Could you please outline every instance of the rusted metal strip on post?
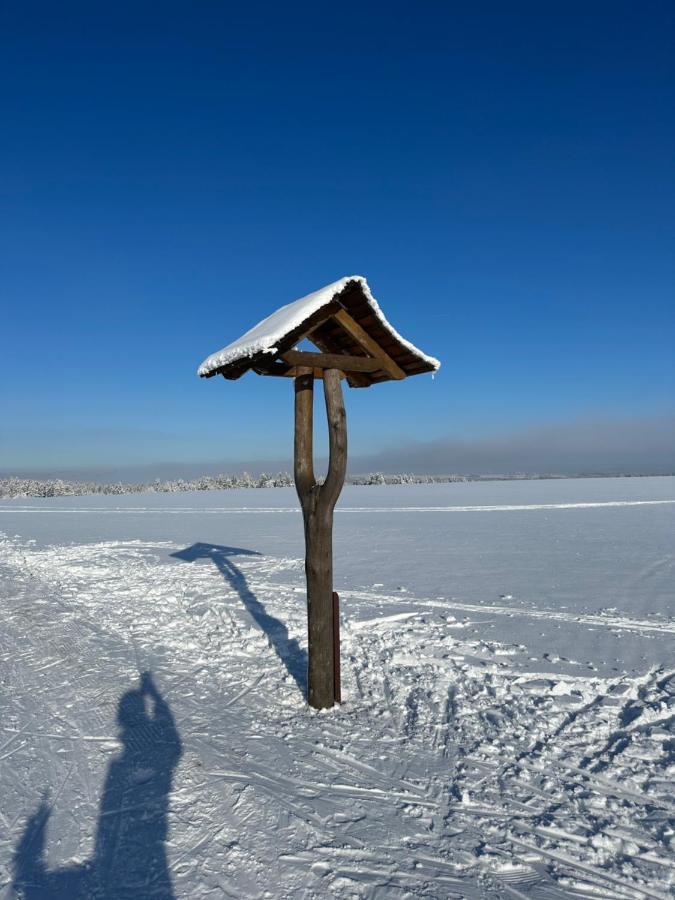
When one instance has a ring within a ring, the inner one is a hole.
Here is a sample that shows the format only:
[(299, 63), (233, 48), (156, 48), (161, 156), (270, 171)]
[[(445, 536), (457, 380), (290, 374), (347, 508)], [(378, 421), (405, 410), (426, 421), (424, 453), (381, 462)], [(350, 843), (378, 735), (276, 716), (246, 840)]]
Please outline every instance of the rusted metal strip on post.
[(332, 596), (333, 606), (333, 658), (334, 680), (334, 698), (336, 703), (341, 703), (341, 680), (340, 657), (340, 631), (339, 608), (339, 596), (337, 592), (333, 592)]

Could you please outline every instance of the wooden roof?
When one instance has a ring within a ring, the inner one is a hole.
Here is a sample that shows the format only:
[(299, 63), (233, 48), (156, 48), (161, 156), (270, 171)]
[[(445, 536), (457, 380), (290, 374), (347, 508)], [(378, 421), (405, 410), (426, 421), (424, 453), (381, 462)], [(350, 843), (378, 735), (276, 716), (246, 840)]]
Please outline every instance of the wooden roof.
[[(441, 366), (437, 359), (428, 356), (399, 335), (385, 318), (362, 276), (348, 276), (294, 303), (282, 308), (260, 323), (236, 341), (206, 359), (199, 369), (200, 377), (211, 377), (219, 373), (229, 380), (237, 379), (250, 370), (262, 375), (295, 376), (299, 367), (313, 367), (319, 377), (323, 368), (337, 368), (343, 370), (350, 387), (363, 387), (389, 380), (398, 380), (412, 375), (433, 372)], [(293, 350), (305, 338), (317, 348), (320, 353), (307, 353)]]

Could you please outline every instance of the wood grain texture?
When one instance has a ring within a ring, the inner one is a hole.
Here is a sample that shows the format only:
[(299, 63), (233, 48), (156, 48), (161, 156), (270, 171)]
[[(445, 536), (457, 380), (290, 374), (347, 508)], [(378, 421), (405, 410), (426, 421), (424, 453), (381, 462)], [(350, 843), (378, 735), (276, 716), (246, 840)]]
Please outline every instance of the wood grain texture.
[(343, 372), (371, 372), (380, 370), (382, 366), (382, 361), (369, 357), (359, 357), (348, 355), (291, 350), (282, 354), (282, 359), (293, 366), (300, 366), (317, 367), (321, 369), (337, 369)]
[(382, 348), (349, 314), (343, 309), (335, 314), (334, 318), (349, 335), (365, 350), (381, 362), (381, 368), (389, 374), (393, 379), (400, 380), (405, 378), (406, 374), (398, 365)]
[(295, 393), (295, 426), (294, 449), (294, 476), (296, 488), (304, 512), (304, 501), (310, 494), (316, 483), (313, 468), (313, 412), (314, 380), (311, 368), (299, 371), (294, 383)]
[(328, 424), (329, 448), (329, 463), (328, 472), (320, 493), (321, 503), (330, 509), (331, 516), (345, 481), (347, 462), (347, 439), (346, 414), (340, 379), (340, 373), (334, 369), (329, 369), (324, 371), (324, 392)]
[[(308, 368), (307, 366), (292, 366), (282, 360), (280, 364), (269, 368), (263, 371), (257, 371), (258, 374), (268, 377), (279, 377), (296, 378), (300, 370), (304, 370)], [(312, 371), (315, 379), (322, 380), (325, 369), (319, 368), (313, 368)], [(339, 378), (345, 378), (349, 377), (345, 372), (339, 371)]]

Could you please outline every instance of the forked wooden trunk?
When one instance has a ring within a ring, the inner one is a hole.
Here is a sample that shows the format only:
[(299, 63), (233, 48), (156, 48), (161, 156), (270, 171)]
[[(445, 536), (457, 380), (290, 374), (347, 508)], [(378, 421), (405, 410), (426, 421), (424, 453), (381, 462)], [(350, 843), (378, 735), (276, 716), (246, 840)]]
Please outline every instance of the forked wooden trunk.
[(306, 552), (305, 567), (307, 583), (308, 621), (308, 703), (318, 709), (332, 707), (340, 692), (335, 682), (336, 663), (335, 654), (340, 652), (336, 638), (333, 611), (333, 572), (332, 549), (333, 511), (345, 480), (347, 457), (346, 417), (340, 381), (341, 373), (335, 369), (324, 369), (323, 379), (329, 434), (329, 468), (324, 484), (316, 484), (313, 467), (313, 396), (314, 378), (312, 369), (300, 369), (295, 380), (295, 432), (294, 465), (295, 482), (303, 513)]

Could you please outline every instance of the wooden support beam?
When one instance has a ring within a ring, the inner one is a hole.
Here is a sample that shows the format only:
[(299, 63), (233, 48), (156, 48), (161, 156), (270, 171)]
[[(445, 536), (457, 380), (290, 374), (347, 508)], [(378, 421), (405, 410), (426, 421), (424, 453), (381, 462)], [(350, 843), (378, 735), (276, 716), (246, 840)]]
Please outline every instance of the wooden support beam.
[(369, 357), (361, 357), (330, 353), (291, 350), (281, 354), (284, 361), (294, 366), (302, 366), (315, 367), (321, 369), (337, 369), (343, 372), (372, 372), (380, 370), (382, 366), (382, 361)]
[(340, 375), (338, 371), (329, 369), (324, 372), (324, 394), (328, 424), (329, 450), (329, 462), (327, 475), (321, 487), (321, 502), (330, 511), (331, 517), (345, 481), (347, 465), (347, 438), (346, 415), (342, 390), (340, 383)]
[[(368, 373), (362, 373), (351, 371), (349, 371), (346, 376), (350, 387), (370, 387), (373, 383)], [(327, 354), (333, 352), (322, 347), (322, 339), (315, 336), (310, 336), (309, 340), (313, 343), (319, 352)]]
[(345, 309), (341, 309), (333, 317), (351, 337), (358, 342), (361, 347), (373, 357), (380, 361), (380, 368), (388, 373), (393, 379), (400, 380), (405, 378), (406, 374), (398, 365), (380, 346), (349, 314)]
[[(256, 373), (264, 376), (296, 378), (305, 369), (311, 371), (316, 379), (322, 380), (325, 369), (321, 368), (314, 368), (308, 365), (306, 366), (290, 365), (287, 361), (281, 361), (265, 369), (255, 369)], [(345, 373), (340, 371), (338, 376), (342, 379), (347, 377)]]
[(313, 374), (311, 369), (303, 369), (298, 372), (295, 382), (295, 431), (294, 454), (294, 473), (295, 485), (302, 504), (304, 497), (308, 496), (316, 484), (313, 466), (313, 408), (314, 386)]
[(368, 377), (367, 375), (353, 372), (349, 372), (346, 376), (350, 387), (370, 387), (373, 383)]

